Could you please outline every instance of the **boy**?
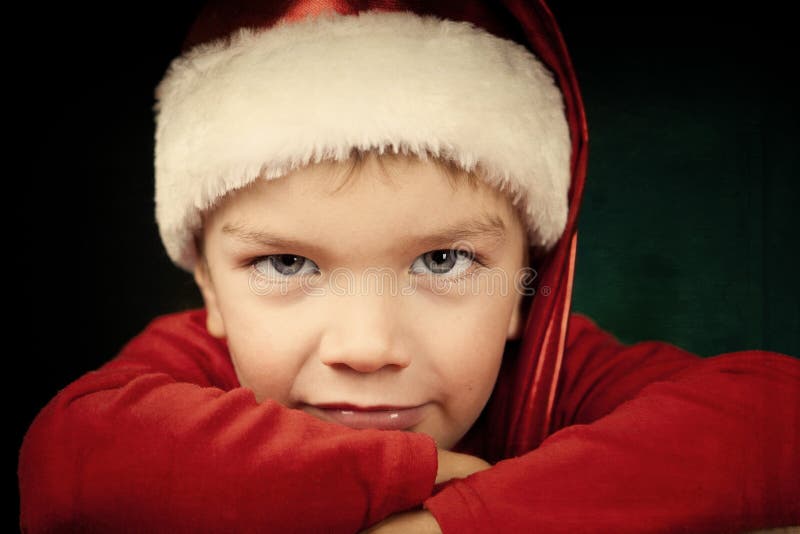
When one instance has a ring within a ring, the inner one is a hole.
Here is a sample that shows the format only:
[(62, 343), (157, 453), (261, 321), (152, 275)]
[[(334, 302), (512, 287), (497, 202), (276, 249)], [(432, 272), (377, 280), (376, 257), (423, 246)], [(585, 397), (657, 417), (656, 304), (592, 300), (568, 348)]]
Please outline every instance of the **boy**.
[[(371, 14), (337, 4), (341, 17), (306, 19), (321, 3), (232, 8), (230, 2), (202, 14), (187, 44), (196, 46), (173, 68), (160, 88), (157, 158), (158, 218), (165, 245), (177, 264), (194, 272), (206, 304), (205, 310), (158, 319), (111, 363), (68, 386), (43, 410), (26, 438), (21, 458), (22, 526), (29, 529), (354, 531), (368, 527), (414, 531), (733, 531), (797, 523), (797, 404), (776, 415), (775, 400), (797, 399), (798, 365), (790, 358), (753, 351), (703, 360), (669, 345), (651, 342), (625, 348), (584, 317), (569, 314), (577, 215), (585, 174), (586, 131), (577, 87), (554, 23), (544, 5), (462, 3), (463, 11), (417, 6), (418, 12), (474, 22), (478, 27), (420, 18), (404, 8)], [(538, 291), (530, 300), (521, 279), (526, 267), (535, 267)], [(214, 44), (212, 40), (249, 25), (268, 28)]]

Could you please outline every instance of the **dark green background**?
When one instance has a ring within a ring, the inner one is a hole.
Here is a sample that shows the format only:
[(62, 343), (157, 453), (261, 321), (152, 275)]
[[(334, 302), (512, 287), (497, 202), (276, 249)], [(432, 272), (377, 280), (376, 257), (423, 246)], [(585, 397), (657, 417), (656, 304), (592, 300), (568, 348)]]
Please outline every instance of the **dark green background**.
[(556, 6), (583, 90), (590, 133), (589, 171), (581, 215), (573, 310), (586, 313), (625, 342), (662, 338), (703, 356), (748, 349), (767, 349), (800, 356), (800, 285), (798, 281), (798, 133), (796, 58), (792, 59), (775, 12), (703, 14), (691, 9), (671, 10), (662, 5), (645, 12), (613, 11), (589, 15)]
[[(614, 2), (587, 9), (585, 2), (560, 2), (552, 4), (569, 44), (585, 98), (591, 135), (589, 173), (582, 215), (573, 307), (625, 341), (661, 338), (703, 355), (760, 347), (800, 356), (800, 288), (797, 277), (798, 134), (796, 58), (787, 46), (796, 34), (787, 30), (791, 16), (765, 3), (761, 11), (699, 12), (701, 4), (649, 3), (635, 11)], [(144, 2), (124, 6), (108, 3), (104, 7), (63, 4), (46, 11), (33, 3), (28, 13), (6, 13), (9, 20), (26, 22), (35, 42), (14, 41), (7, 49), (10, 97), (5, 100), (5, 125), (13, 137), (6, 168), (6, 257), (17, 277), (6, 277), (6, 309), (15, 317), (7, 331), (18, 347), (7, 350), (8, 375), (23, 393), (15, 395), (10, 423), (17, 447), (33, 417), (60, 388), (109, 359), (155, 316), (201, 303), (191, 277), (171, 265), (159, 240), (153, 212), (153, 90), (178, 48), (199, 1)], [(16, 492), (16, 461), (4, 480)], [(12, 511), (9, 532), (17, 523)]]

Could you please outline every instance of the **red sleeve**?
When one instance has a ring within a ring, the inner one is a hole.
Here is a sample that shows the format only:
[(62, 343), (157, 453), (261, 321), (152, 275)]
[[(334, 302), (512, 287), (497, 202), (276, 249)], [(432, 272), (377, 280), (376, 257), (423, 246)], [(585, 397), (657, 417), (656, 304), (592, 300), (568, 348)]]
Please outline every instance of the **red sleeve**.
[(437, 470), (436, 445), (429, 436), (398, 431), (354, 430), (326, 422), (269, 401), (258, 404), (251, 391), (238, 386), (224, 345), (206, 333), (203, 314), (190, 312), (159, 318), (125, 347), (117, 358), (66, 387), (39, 413), (24, 438), (19, 461), (21, 525), (24, 532), (84, 531), (133, 532), (189, 532), (296, 531), (355, 532), (399, 511), (418, 506), (431, 494)]
[(550, 435), (537, 449), (462, 480), (454, 481), (423, 503), (438, 521), (444, 533), (501, 532), (632, 532), (739, 532), (760, 528), (800, 524), (800, 361), (784, 355), (759, 351), (730, 353), (703, 359), (663, 342), (645, 342), (625, 347), (585, 317), (572, 315), (555, 418), (564, 427)]

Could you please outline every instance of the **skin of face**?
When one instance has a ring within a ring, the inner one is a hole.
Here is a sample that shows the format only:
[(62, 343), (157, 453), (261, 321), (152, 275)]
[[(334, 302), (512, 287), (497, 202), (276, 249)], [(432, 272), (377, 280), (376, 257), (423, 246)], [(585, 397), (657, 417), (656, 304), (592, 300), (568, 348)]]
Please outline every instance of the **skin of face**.
[[(202, 238), (203, 257), (194, 272), (208, 311), (207, 327), (212, 335), (226, 339), (240, 384), (252, 390), (259, 403), (267, 398), (325, 419), (314, 404), (345, 404), (360, 407), (420, 407), (421, 420), (405, 430), (427, 433), (443, 450), (452, 448), (476, 420), (491, 395), (499, 370), (506, 340), (520, 338), (522, 326), (520, 306), (523, 294), (514, 287), (515, 276), (527, 263), (525, 231), (508, 198), (486, 184), (451, 183), (443, 171), (429, 161), (408, 157), (395, 160), (389, 177), (374, 156), (369, 158), (354, 179), (337, 188), (335, 177), (341, 164), (326, 162), (306, 166), (278, 179), (257, 181), (230, 194), (205, 215)], [(502, 221), (504, 233), (491, 232), (427, 241), (419, 237), (438, 234), (443, 228), (469, 229), (468, 221)], [(472, 252), (444, 258), (434, 251), (456, 249)], [(276, 237), (295, 242), (275, 242)]]

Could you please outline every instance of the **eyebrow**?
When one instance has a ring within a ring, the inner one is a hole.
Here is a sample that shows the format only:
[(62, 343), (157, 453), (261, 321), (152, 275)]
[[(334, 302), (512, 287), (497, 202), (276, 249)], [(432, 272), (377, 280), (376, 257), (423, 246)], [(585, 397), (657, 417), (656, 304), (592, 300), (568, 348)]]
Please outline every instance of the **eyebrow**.
[[(460, 241), (487, 240), (496, 245), (503, 241), (506, 235), (506, 226), (501, 217), (494, 215), (484, 214), (482, 218), (463, 221), (449, 225), (430, 234), (406, 236), (399, 241), (401, 246), (437, 247), (443, 245), (449, 246)], [(281, 236), (241, 224), (227, 223), (222, 226), (222, 233), (243, 242), (253, 245), (289, 249), (318, 251), (323, 252), (323, 248), (313, 243), (308, 243), (295, 239)]]

